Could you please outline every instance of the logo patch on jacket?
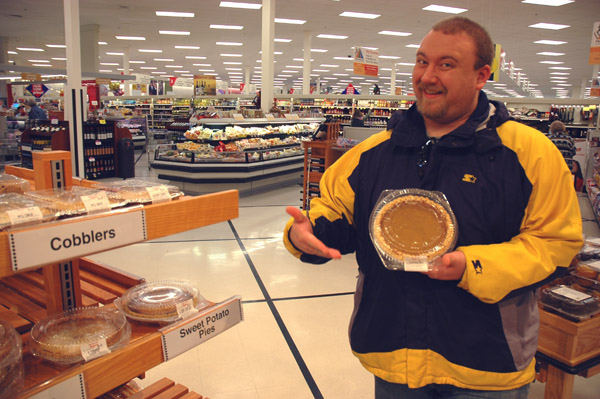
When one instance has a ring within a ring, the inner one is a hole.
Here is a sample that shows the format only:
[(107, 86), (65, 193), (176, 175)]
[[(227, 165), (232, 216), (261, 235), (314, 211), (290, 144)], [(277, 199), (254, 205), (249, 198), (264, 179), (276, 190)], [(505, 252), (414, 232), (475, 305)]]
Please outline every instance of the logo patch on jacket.
[(482, 274), (482, 266), (479, 260), (473, 260), (475, 261), (471, 261), (475, 270), (475, 273), (478, 274)]
[(464, 174), (462, 181), (470, 183), (475, 183), (477, 179), (478, 178), (473, 175), (469, 174)]

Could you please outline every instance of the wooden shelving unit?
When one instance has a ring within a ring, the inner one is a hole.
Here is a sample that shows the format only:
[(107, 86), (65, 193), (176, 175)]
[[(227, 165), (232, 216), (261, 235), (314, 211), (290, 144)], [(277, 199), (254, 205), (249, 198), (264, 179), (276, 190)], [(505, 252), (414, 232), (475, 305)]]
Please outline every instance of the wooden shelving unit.
[[(194, 197), (183, 197), (169, 202), (123, 209), (122, 211), (62, 220), (24, 228), (0, 232), (0, 317), (9, 319), (21, 335), (24, 343), (25, 384), (19, 397), (26, 398), (54, 389), (62, 389), (62, 384), (77, 380), (88, 398), (96, 397), (143, 374), (148, 370), (166, 360), (163, 350), (166, 333), (190, 321), (185, 319), (162, 329), (158, 325), (147, 324), (131, 321), (132, 329), (130, 344), (105, 356), (70, 367), (57, 365), (33, 356), (28, 349), (28, 332), (34, 324), (59, 306), (55, 299), (57, 295), (56, 278), (52, 277), (56, 264), (54, 259), (49, 265), (43, 260), (23, 270), (15, 270), (11, 253), (11, 235), (60, 227), (74, 233), (80, 231), (90, 220), (109, 224), (122, 214), (142, 214), (146, 241), (233, 219), (238, 217), (238, 191), (232, 190)], [(76, 306), (112, 305), (112, 301), (130, 287), (140, 283), (143, 279), (91, 261), (83, 257), (100, 251), (83, 251), (76, 257), (57, 261), (73, 262), (74, 276), (80, 297)], [(205, 315), (237, 302), (230, 300), (217, 304), (212, 304), (199, 312), (197, 316)], [(29, 177), (35, 177), (35, 184), (39, 189), (45, 180), (37, 177), (37, 169), (34, 175), (24, 172)], [(51, 152), (43, 154), (43, 158), (58, 158)], [(76, 184), (87, 182), (74, 180)]]

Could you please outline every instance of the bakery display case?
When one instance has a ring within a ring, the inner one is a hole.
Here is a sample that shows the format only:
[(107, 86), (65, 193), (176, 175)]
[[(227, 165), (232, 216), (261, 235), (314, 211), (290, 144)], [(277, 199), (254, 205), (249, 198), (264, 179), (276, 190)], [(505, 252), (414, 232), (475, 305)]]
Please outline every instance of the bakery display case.
[[(128, 318), (126, 328), (122, 318), (114, 317), (117, 308), (114, 302), (132, 288), (144, 283), (144, 279), (89, 260), (85, 256), (122, 246), (166, 236), (235, 218), (238, 214), (238, 192), (232, 190), (196, 197), (181, 196), (148, 203), (21, 227), (13, 227), (0, 232), (0, 319), (8, 320), (23, 341), (23, 356), (24, 381), (19, 397), (97, 397), (143, 374), (152, 367), (170, 360), (239, 323), (242, 319), (241, 299), (238, 295), (217, 303), (195, 297), (203, 305), (173, 322), (163, 324), (142, 322)], [(80, 328), (83, 324), (97, 322), (97, 318), (80, 314), (80, 306), (107, 313), (101, 328), (109, 351), (101, 351), (101, 356), (93, 357), (97, 348), (91, 346), (89, 360), (74, 360), (82, 349), (47, 341), (56, 325), (76, 326), (75, 330), (63, 329), (71, 336), (87, 331), (97, 334), (99, 326)], [(71, 178), (70, 157), (67, 152), (34, 153), (34, 171), (8, 166), (6, 172), (29, 180), (31, 187), (39, 189), (52, 185), (52, 168), (39, 167), (62, 161), (66, 188), (72, 185), (93, 185), (97, 183)], [(229, 315), (218, 319), (210, 335), (195, 334), (181, 338), (178, 329), (189, 327), (217, 313)], [(37, 251), (30, 251), (33, 242)]]

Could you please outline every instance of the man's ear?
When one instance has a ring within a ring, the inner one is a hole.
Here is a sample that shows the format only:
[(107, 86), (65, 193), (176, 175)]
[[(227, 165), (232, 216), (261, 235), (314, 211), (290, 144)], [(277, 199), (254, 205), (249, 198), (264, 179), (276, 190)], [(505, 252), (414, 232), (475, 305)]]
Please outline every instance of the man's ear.
[(476, 84), (477, 89), (481, 90), (482, 89), (489, 78), (491, 74), (491, 68), (489, 65), (485, 65), (478, 70), (477, 81), (477, 86)]

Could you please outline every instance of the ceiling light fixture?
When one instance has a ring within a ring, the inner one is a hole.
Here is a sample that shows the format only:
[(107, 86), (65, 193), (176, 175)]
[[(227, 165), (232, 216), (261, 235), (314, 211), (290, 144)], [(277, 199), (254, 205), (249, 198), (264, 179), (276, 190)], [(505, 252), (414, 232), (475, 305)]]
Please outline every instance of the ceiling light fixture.
[(243, 46), (243, 43), (237, 42), (216, 42), (216, 45), (229, 46)]
[(301, 25), (306, 23), (306, 21), (304, 20), (291, 19), (283, 18), (274, 18), (274, 22), (277, 23), (293, 24), (297, 24)]
[(191, 12), (181, 12), (161, 11), (156, 11), (156, 16), (175, 17), (189, 18), (193, 18), (195, 17), (195, 13)]
[(570, 27), (570, 25), (555, 24), (547, 23), (536, 23), (538, 24), (529, 25), (529, 27), (534, 28), (540, 29), (557, 30), (565, 29)]
[(383, 55), (379, 55), (379, 58), (386, 59), (399, 59), (402, 57), (398, 56), (391, 56)]
[(107, 42), (101, 41), (99, 41), (98, 44), (101, 45), (107, 45)]
[(378, 14), (365, 13), (357, 12), (345, 11), (338, 15), (344, 17), (360, 18), (367, 19), (375, 19), (381, 16)]
[(140, 67), (140, 69), (151, 70), (155, 70), (159, 68), (155, 67)]
[(175, 45), (174, 48), (179, 49), (184, 49), (197, 50), (201, 48), (199, 46), (195, 46), (179, 45)]
[(239, 2), (221, 1), (219, 5), (221, 7), (233, 8), (246, 9), (261, 9), (262, 5), (262, 4), (253, 3)]
[(179, 31), (163, 30), (159, 30), (159, 34), (168, 35), (190, 35), (190, 32), (188, 31)]
[(274, 41), (277, 42), (281, 42), (288, 43), (292, 41), (292, 39), (275, 38)]
[(310, 49), (311, 52), (315, 52), (324, 53), (328, 51), (327, 49)]
[(137, 36), (115, 36), (116, 39), (122, 40), (126, 40), (143, 41), (147, 39), (145, 37)]
[(225, 57), (241, 57), (244, 55), (240, 54), (223, 53), (221, 53), (220, 56)]
[(225, 25), (215, 24), (211, 24), (209, 27), (213, 29), (217, 29), (234, 30), (242, 30), (243, 28), (243, 26), (233, 25)]
[(345, 39), (349, 38), (347, 37), (349, 36), (342, 35), (324, 34), (320, 34), (315, 37), (321, 38), (332, 39), (338, 40)]
[(129, 63), (132, 64), (145, 64), (145, 61), (137, 60), (130, 60)]
[(162, 53), (162, 49), (138, 49), (138, 52), (149, 53)]
[(154, 58), (154, 61), (167, 62), (173, 62), (174, 60), (175, 59), (165, 58)]
[(66, 45), (54, 44), (47, 44), (44, 46), (51, 48), (66, 48)]
[(522, 3), (538, 5), (551, 6), (560, 6), (575, 2), (573, 1), (575, 0), (522, 0)]
[(553, 61), (543, 60), (545, 61), (541, 61), (538, 63), (546, 64), (557, 65), (564, 64), (564, 62), (560, 61)]
[(106, 55), (119, 56), (123, 56), (124, 54), (125, 53), (115, 52), (106, 52)]
[(343, 57), (335, 56), (337, 57), (333, 57), (333, 59), (340, 60), (347, 60), (351, 61), (355, 60), (353, 58), (348, 56), (349, 57)]
[(412, 33), (395, 31), (385, 30), (378, 32), (378, 34), (385, 35), (395, 36), (399, 36), (404, 37), (412, 35)]
[(42, 52), (44, 51), (44, 49), (34, 48), (28, 48), (20, 47), (22, 48), (17, 47), (17, 50), (24, 51)]
[(565, 53), (551, 52), (540, 52), (535, 54), (538, 54), (536, 55), (553, 56), (561, 56), (565, 55)]
[(559, 45), (566, 44), (569, 42), (564, 41), (546, 40), (540, 40), (533, 42), (536, 44), (555, 45)]
[(452, 14), (459, 14), (468, 11), (468, 9), (444, 6), (432, 4), (423, 8), (422, 9), (422, 10), (429, 11), (445, 13)]
[(206, 59), (206, 57), (204, 56), (185, 56), (185, 59)]

